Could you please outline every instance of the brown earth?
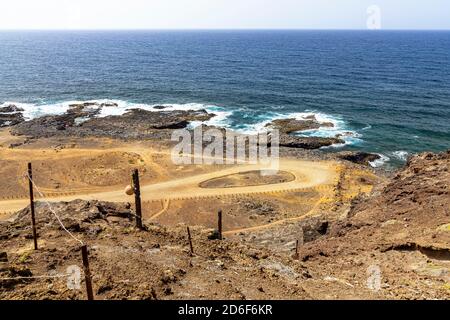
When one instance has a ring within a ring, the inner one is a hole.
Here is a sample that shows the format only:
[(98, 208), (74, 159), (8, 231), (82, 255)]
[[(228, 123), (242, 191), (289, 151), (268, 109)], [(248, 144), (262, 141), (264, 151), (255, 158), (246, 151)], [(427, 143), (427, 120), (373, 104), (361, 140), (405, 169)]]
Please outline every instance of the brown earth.
[(281, 171), (274, 172), (254, 171), (250, 171), (246, 172), (242, 172), (205, 181), (199, 184), (201, 188), (229, 188), (247, 186), (256, 186), (270, 184), (276, 184), (281, 183), (290, 182), (295, 180), (295, 176), (289, 172)]
[[(449, 182), (450, 154), (435, 155), (427, 154), (412, 158), (406, 168), (389, 180), (376, 175), (369, 169), (342, 161), (282, 159), (280, 168), (282, 173), (271, 181), (263, 181), (253, 173), (261, 170), (248, 165), (218, 166), (195, 165), (182, 167), (171, 164), (169, 144), (152, 141), (120, 141), (105, 139), (55, 137), (35, 140), (11, 136), (5, 131), (0, 131), (0, 173), (4, 179), (0, 187), (0, 209), (15, 206), (19, 209), (26, 206), (27, 179), (23, 176), (27, 161), (32, 161), (37, 186), (54, 202), (51, 206), (70, 233), (88, 245), (96, 299), (386, 299), (449, 299)], [(83, 279), (80, 289), (68, 289), (66, 273), (69, 266), (81, 266), (80, 244), (63, 229), (45, 203), (38, 203), (37, 208), (39, 251), (32, 250), (29, 208), (14, 214), (4, 214), (0, 227), (0, 299), (85, 299)], [(125, 196), (123, 190), (130, 180), (130, 171), (135, 168), (140, 168), (143, 190), (145, 231), (135, 229), (132, 197)], [(217, 224), (217, 211), (220, 207), (224, 213), (224, 241), (208, 240)], [(372, 278), (374, 268), (381, 271), (380, 290), (369, 289), (367, 283)], [(189, 253), (186, 225), (191, 227), (195, 255)], [(200, 188), (205, 181), (221, 182), (213, 188)], [(300, 244), (297, 257), (294, 250), (298, 239)], [(52, 278), (31, 278), (37, 276), (59, 276)], [(296, 180), (284, 181), (291, 174)], [(123, 203), (110, 203), (103, 200), (119, 201)]]

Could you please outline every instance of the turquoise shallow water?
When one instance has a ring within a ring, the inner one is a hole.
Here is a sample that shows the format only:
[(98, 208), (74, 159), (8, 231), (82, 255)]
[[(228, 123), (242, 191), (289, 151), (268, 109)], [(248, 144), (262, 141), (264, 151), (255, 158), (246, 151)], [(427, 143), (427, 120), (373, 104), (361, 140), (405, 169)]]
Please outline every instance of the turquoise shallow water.
[(63, 110), (66, 101), (102, 99), (118, 100), (122, 108), (132, 105), (174, 104), (180, 108), (206, 108), (217, 113), (216, 124), (247, 132), (259, 130), (270, 119), (284, 117), (300, 117), (307, 113), (315, 113), (319, 118), (335, 122), (336, 129), (312, 131), (304, 134), (326, 136), (348, 132), (347, 144), (330, 150), (361, 150), (383, 154), (386, 166), (396, 166), (403, 163), (408, 154), (424, 151), (442, 151), (450, 148), (450, 32), (442, 31), (214, 31), (151, 31), (93, 32), (0, 32), (0, 102), (24, 103), (30, 116)]

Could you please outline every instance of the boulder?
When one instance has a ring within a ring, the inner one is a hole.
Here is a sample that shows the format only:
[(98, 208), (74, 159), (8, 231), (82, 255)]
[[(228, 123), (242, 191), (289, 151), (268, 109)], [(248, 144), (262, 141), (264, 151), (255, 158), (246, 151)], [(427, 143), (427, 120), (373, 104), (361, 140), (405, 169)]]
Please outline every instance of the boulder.
[(329, 222), (325, 220), (323, 220), (316, 218), (310, 218), (312, 219), (305, 220), (302, 224), (303, 238), (303, 242), (306, 243), (314, 241), (327, 234), (329, 227)]
[(277, 119), (266, 125), (266, 127), (269, 127), (280, 130), (280, 133), (289, 134), (295, 132), (297, 132), (314, 129), (318, 129), (322, 127), (334, 127), (334, 124), (329, 122), (322, 123), (318, 122), (314, 115), (312, 115), (300, 120), (296, 119)]
[(83, 102), (81, 103), (70, 104), (69, 107), (70, 108), (81, 108), (92, 107), (96, 107), (99, 109), (101, 109), (103, 107), (117, 107), (118, 105), (117, 103), (113, 102), (105, 102), (101, 103), (97, 102)]
[(268, 128), (278, 129), (280, 133), (279, 138), (279, 145), (283, 147), (293, 148), (310, 149), (310, 150), (317, 149), (335, 144), (341, 144), (346, 143), (338, 137), (303, 137), (291, 135), (291, 133), (304, 131), (306, 130), (319, 129), (323, 127), (334, 127), (334, 124), (330, 122), (319, 122), (314, 115), (304, 117), (303, 119), (295, 119), (291, 118), (287, 119), (277, 119), (266, 125)]
[(118, 107), (118, 104), (114, 102), (104, 102), (106, 103), (102, 103), (101, 106), (102, 107)]
[(358, 152), (347, 151), (343, 152), (337, 153), (337, 157), (340, 159), (367, 166), (372, 162), (381, 158), (378, 154), (374, 154), (365, 152)]
[(0, 113), (9, 113), (18, 112), (22, 112), (25, 111), (21, 108), (20, 108), (13, 104), (10, 104), (0, 108)]
[(22, 113), (18, 112), (16, 113), (7, 113), (1, 114), (0, 112), (0, 128), (3, 127), (13, 126), (21, 123), (25, 121), (24, 117), (23, 117)]
[(300, 137), (284, 134), (280, 134), (280, 140), (279, 145), (283, 147), (298, 148), (312, 150), (337, 144), (343, 144), (346, 142), (341, 139), (337, 138), (315, 137)]

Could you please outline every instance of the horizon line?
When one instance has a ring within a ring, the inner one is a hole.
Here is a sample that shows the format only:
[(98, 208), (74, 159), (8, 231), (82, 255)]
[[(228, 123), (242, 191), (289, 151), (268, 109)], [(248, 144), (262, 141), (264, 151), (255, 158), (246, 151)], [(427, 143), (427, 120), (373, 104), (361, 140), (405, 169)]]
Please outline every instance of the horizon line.
[(14, 32), (21, 31), (367, 31), (372, 32), (395, 31), (450, 31), (450, 28), (448, 29), (429, 28), (423, 29), (397, 28), (384, 28), (378, 29), (356, 28), (95, 28), (91, 29), (87, 28), (31, 28), (8, 28), (4, 29), (0, 28), (0, 32), (10, 31)]

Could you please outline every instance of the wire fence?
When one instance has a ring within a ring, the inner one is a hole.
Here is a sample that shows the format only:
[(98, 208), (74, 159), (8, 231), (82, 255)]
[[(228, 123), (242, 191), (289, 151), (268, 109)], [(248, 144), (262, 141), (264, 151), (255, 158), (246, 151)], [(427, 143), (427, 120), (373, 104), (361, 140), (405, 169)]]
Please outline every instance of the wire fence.
[[(61, 227), (70, 237), (81, 245), (81, 249), (83, 262), (83, 269), (85, 274), (86, 290), (88, 299), (93, 300), (94, 298), (92, 288), (91, 277), (88, 258), (88, 250), (85, 243), (66, 228), (60, 216), (50, 202), (46, 200), (46, 196), (40, 189), (35, 182), (32, 177), (31, 164), (29, 164), (28, 172), (27, 172), (22, 176), (30, 182), (30, 193), (33, 230), (35, 227), (33, 189), (35, 189), (39, 196), (39, 201), (45, 203), (49, 210)], [(76, 279), (76, 272), (74, 273), (72, 268), (79, 269), (77, 266), (71, 266), (66, 273), (55, 274), (51, 275), (40, 275), (0, 277), (0, 281), (14, 281), (38, 279), (56, 279), (67, 278), (68, 281)], [(127, 214), (129, 219), (135, 217), (137, 222), (142, 220), (142, 215), (135, 214), (130, 210)], [(34, 230), (35, 249), (37, 250), (37, 236)], [(136, 179), (138, 179), (138, 171), (135, 169)], [(134, 187), (135, 193), (136, 191), (141, 192)], [(72, 287), (78, 288), (78, 284)], [(68, 271), (72, 269), (72, 274)], [(140, 227), (142, 229), (142, 222)], [(75, 278), (70, 278), (71, 276)], [(139, 202), (140, 204), (140, 197)]]
[(83, 241), (78, 238), (65, 227), (61, 220), (61, 219), (48, 201), (46, 200), (44, 195), (40, 190), (34, 181), (30, 176), (28, 172), (25, 174), (27, 178), (33, 185), (33, 186), (37, 191), (42, 198), (44, 203), (48, 206), (48, 208), (52, 213), (59, 223), (63, 229), (65, 231), (76, 241), (80, 243), (82, 246), (85, 245)]
[[(87, 260), (87, 248), (84, 242), (67, 229), (57, 211), (50, 202), (46, 200), (46, 196), (40, 189), (32, 178), (31, 171), (24, 173), (24, 177), (30, 182), (30, 190), (35, 189), (40, 196), (39, 201), (45, 203), (51, 213), (55, 218), (61, 227), (70, 237), (81, 245), (83, 257), (83, 268), (85, 271), (86, 281), (86, 285), (91, 287), (87, 289), (89, 299), (93, 299), (90, 270), (89, 272), (89, 263)], [(73, 273), (67, 273), (53, 274), (55, 275), (18, 276), (4, 277), (0, 278), (0, 281), (13, 281), (39, 279), (55, 279), (68, 278), (74, 275)], [(188, 239), (190, 248), (190, 254), (193, 255), (194, 251), (192, 240), (189, 228), (187, 228)], [(169, 205), (170, 201), (168, 200), (163, 202), (163, 210), (149, 219), (152, 220), (166, 210)], [(129, 218), (134, 217), (137, 219), (142, 219), (142, 215), (135, 214), (131, 211), (127, 213)], [(221, 215), (221, 210), (219, 216), (219, 239), (222, 240)], [(206, 258), (207, 257), (196, 251), (194, 255)], [(297, 243), (296, 249), (298, 249), (298, 245)], [(222, 233), (226, 235), (226, 232)]]
[[(47, 206), (49, 210), (53, 215), (56, 219), (62, 228), (70, 237), (76, 241), (82, 245), (80, 246), (85, 246), (85, 244), (82, 240), (77, 237), (65, 227), (60, 217), (50, 203), (45, 199), (45, 195), (41, 191), (32, 178), (28, 172), (24, 173), (24, 177), (28, 179), (36, 190), (40, 196), (40, 201), (43, 201)], [(0, 277), (0, 281), (17, 281), (21, 280), (44, 279), (55, 279), (68, 278), (74, 275), (74, 273), (61, 273), (63, 274), (49, 275), (23, 276), (9, 277)]]

